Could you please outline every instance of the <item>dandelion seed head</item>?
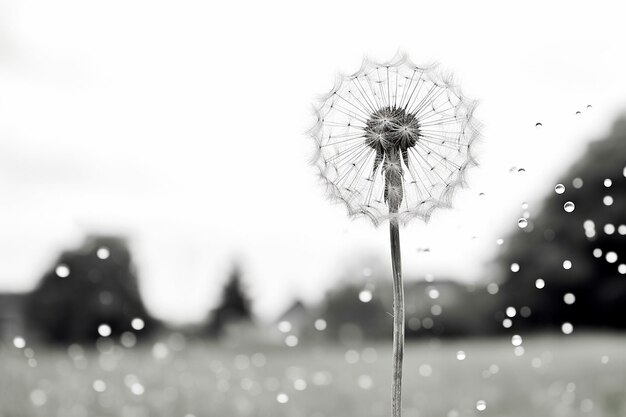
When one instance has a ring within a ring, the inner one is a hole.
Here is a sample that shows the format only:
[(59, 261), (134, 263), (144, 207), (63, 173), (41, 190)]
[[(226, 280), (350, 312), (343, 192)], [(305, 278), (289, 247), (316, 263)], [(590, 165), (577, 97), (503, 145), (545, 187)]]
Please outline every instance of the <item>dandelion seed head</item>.
[(321, 98), (315, 109), (317, 122), (310, 132), (316, 144), (314, 162), (331, 198), (344, 204), (352, 216), (367, 216), (377, 225), (388, 219), (395, 219), (403, 224), (417, 217), (427, 221), (434, 209), (441, 207), (450, 207), (454, 191), (465, 184), (466, 169), (477, 164), (472, 148), (479, 135), (479, 125), (473, 115), (476, 103), (467, 99), (455, 85), (435, 67), (417, 67), (404, 56), (399, 56), (384, 65), (365, 59), (360, 70), (350, 76), (340, 76), (330, 93)]

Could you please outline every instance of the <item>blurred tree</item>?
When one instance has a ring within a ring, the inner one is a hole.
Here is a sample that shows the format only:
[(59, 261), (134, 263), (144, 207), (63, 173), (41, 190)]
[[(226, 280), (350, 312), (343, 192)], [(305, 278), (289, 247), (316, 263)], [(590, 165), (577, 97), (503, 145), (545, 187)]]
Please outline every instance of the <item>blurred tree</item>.
[[(524, 306), (529, 307), (530, 317), (512, 320), (516, 327), (561, 327), (562, 323), (569, 322), (575, 325), (626, 328), (626, 131), (626, 117), (622, 117), (615, 123), (611, 132), (605, 139), (591, 143), (582, 157), (559, 182), (564, 185), (564, 193), (553, 192), (546, 198), (540, 211), (530, 220), (527, 228), (516, 232), (507, 239), (508, 243), (499, 262), (506, 278), (501, 287), (502, 312), (508, 305), (519, 310)], [(520, 266), (519, 272), (512, 273), (510, 267), (513, 262)], [(576, 207), (568, 213), (564, 208), (569, 201)]]
[(235, 265), (225, 286), (219, 306), (213, 311), (208, 326), (208, 331), (210, 336), (218, 336), (222, 335), (226, 327), (233, 324), (250, 324), (252, 321), (252, 316), (250, 302), (242, 287), (241, 278), (241, 272), (239, 266)]
[[(130, 253), (124, 240), (116, 237), (88, 237), (82, 247), (78, 250), (64, 252), (51, 270), (46, 273), (36, 289), (28, 296), (24, 312), (30, 329), (46, 341), (63, 343), (93, 341), (99, 337), (98, 327), (104, 323), (111, 328), (111, 336), (116, 336), (128, 331), (134, 333), (139, 338), (146, 335), (155, 328), (156, 322), (148, 314), (141, 300), (136, 275), (132, 266)], [(136, 318), (142, 319), (135, 322), (134, 329), (131, 322)]]

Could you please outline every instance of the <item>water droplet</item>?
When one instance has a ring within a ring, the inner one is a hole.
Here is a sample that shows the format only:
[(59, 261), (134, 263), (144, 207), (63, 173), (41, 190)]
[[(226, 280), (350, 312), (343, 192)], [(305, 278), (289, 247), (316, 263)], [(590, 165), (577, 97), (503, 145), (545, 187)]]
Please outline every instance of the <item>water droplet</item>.
[(432, 367), (428, 364), (421, 364), (418, 370), (421, 376), (426, 377), (428, 377), (432, 375)]
[(360, 301), (364, 303), (367, 303), (371, 301), (373, 297), (373, 295), (371, 291), (367, 290), (361, 290), (358, 296)]
[(518, 221), (518, 227), (522, 229), (526, 228), (528, 225), (528, 220), (525, 218), (520, 218)]
[(436, 288), (432, 288), (432, 287), (428, 289), (428, 294), (429, 298), (434, 299), (432, 300), (439, 298), (440, 293), (439, 292)]
[(137, 339), (135, 335), (131, 332), (123, 332), (120, 338), (121, 345), (127, 348), (131, 348), (135, 346), (137, 342)]
[(574, 178), (572, 182), (573, 187), (577, 189), (578, 189), (582, 188), (583, 184), (584, 184), (582, 179), (580, 178)]
[(460, 350), (456, 353), (456, 356), (457, 360), (462, 361), (466, 358), (466, 353), (464, 351)]
[(508, 318), (507, 318), (503, 320), (502, 324), (504, 328), (508, 328), (512, 327), (512, 320)]
[(487, 292), (492, 295), (498, 294), (499, 288), (498, 284), (494, 283), (489, 283), (487, 286)]
[(25, 347), (26, 346), (26, 342), (24, 338), (20, 336), (17, 336), (13, 338), (13, 344), (16, 348), (21, 349)]
[(373, 382), (372, 378), (368, 375), (363, 374), (365, 375), (360, 375), (357, 380), (357, 383), (360, 388), (366, 390), (371, 389), (373, 386)]
[(576, 111), (576, 113), (575, 114), (579, 116), (580, 114), (581, 116), (581, 111)]
[(575, 295), (571, 293), (566, 293), (563, 298), (564, 302), (569, 305), (575, 304), (574, 303), (576, 299)]
[(599, 248), (595, 248), (592, 253), (595, 258), (600, 258), (602, 255), (602, 250)]
[(571, 334), (573, 331), (573, 326), (571, 323), (567, 322), (566, 322), (562, 324), (561, 329), (562, 332), (567, 335)]
[(519, 264), (515, 263), (512, 263), (510, 267), (510, 270), (515, 273), (519, 271), (520, 269), (520, 268)]
[(96, 254), (99, 259), (104, 260), (110, 257), (110, 252), (108, 248), (106, 247), (100, 247), (97, 251), (97, 253)]
[[(522, 202), (522, 205), (521, 206), (523, 210), (526, 210), (528, 207), (529, 206), (527, 202)], [(523, 216), (526, 217), (528, 216)]]
[(556, 185), (554, 189), (556, 194), (563, 194), (565, 191), (565, 187), (564, 185), (559, 183), (559, 184)]
[(485, 401), (483, 400), (478, 400), (476, 404), (476, 408), (478, 411), (482, 411), (486, 410), (487, 406)]
[(56, 275), (61, 278), (65, 278), (69, 276), (70, 272), (70, 270), (68, 266), (64, 264), (60, 264), (56, 267), (55, 271)]
[(612, 180), (608, 178), (606, 178), (603, 183), (606, 188), (608, 188), (612, 186)]
[(34, 389), (30, 394), (30, 399), (34, 406), (40, 407), (46, 404), (47, 400), (47, 396), (45, 392), (43, 390), (39, 389)]
[(619, 225), (618, 229), (618, 233), (621, 235), (626, 235), (626, 225), (622, 224), (623, 225)]
[(283, 333), (288, 333), (290, 330), (291, 332), (292, 327), (291, 323), (288, 321), (282, 321), (278, 323), (278, 330)]
[(626, 264), (620, 264), (618, 267), (618, 273), (624, 275), (626, 274)]
[(603, 229), (605, 234), (610, 235), (612, 235), (615, 231), (615, 226), (612, 224), (609, 223), (605, 225)]
[(315, 329), (319, 331), (322, 331), (326, 329), (327, 328), (327, 324), (326, 320), (322, 319), (317, 319), (314, 324)]
[(360, 353), (355, 350), (351, 349), (345, 352), (344, 357), (345, 361), (349, 364), (355, 364), (359, 361), (360, 357)]
[(568, 270), (572, 268), (572, 262), (569, 260), (564, 260), (562, 264), (563, 268), (566, 270)]
[(287, 335), (285, 339), (285, 344), (289, 347), (293, 347), (297, 346), (299, 341), (297, 336), (293, 335)]
[(506, 308), (506, 316), (513, 318), (516, 314), (517, 313), (515, 307), (510, 306)]
[(95, 392), (101, 393), (105, 391), (107, 387), (105, 382), (102, 380), (98, 379), (93, 382), (92, 386)]
[(131, 385), (130, 389), (133, 394), (139, 396), (144, 394), (145, 390), (144, 386), (141, 383), (137, 382), (136, 382)]
[(592, 107), (593, 106), (589, 104), (588, 106), (587, 104), (587, 109), (591, 109)]
[(519, 346), (521, 345), (523, 341), (521, 336), (519, 335), (513, 335), (511, 339), (511, 342), (513, 346)]
[(545, 281), (542, 279), (540, 278), (535, 281), (535, 287), (538, 289), (543, 289), (545, 286)]
[(612, 196), (608, 195), (603, 197), (603, 204), (606, 206), (610, 206), (613, 204), (614, 200)]
[(498, 238), (496, 241), (496, 242), (498, 245), (502, 245), (504, 242), (505, 241), (501, 238)]
[(141, 330), (145, 327), (145, 323), (143, 319), (139, 318), (135, 318), (131, 321), (131, 325), (134, 330)]
[(158, 342), (153, 345), (152, 349), (152, 353), (154, 357), (154, 358), (159, 359), (161, 360), (166, 358), (169, 354), (169, 349), (167, 345), (162, 342)]
[(543, 126), (541, 122), (537, 122), (535, 125), (536, 128), (539, 128)]
[(111, 327), (107, 324), (102, 324), (98, 326), (98, 334), (103, 337), (107, 337), (111, 335), (112, 331)]
[(575, 208), (575, 206), (573, 202), (569, 201), (565, 203), (563, 207), (566, 212), (569, 213), (573, 212)]
[(289, 400), (289, 398), (287, 394), (282, 392), (280, 393), (278, 393), (276, 397), (276, 401), (281, 404), (284, 404), (288, 402)]
[(611, 251), (606, 254), (605, 258), (608, 263), (614, 263), (618, 260), (618, 256), (616, 252)]
[(517, 172), (520, 173), (524, 173), (526, 172), (525, 168), (519, 168)]

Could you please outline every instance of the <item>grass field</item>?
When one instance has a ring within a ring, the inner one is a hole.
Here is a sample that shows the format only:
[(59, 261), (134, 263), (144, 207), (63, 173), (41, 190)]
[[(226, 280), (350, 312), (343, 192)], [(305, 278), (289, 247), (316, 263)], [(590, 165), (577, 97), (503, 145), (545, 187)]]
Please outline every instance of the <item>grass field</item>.
[[(69, 349), (20, 349), (5, 345), (0, 349), (0, 417), (96, 417), (111, 416), (134, 417), (228, 417), (232, 416), (309, 417), (389, 416), (390, 348), (385, 344), (367, 344), (353, 348), (305, 343), (297, 347), (245, 348), (187, 341), (175, 336), (146, 346), (129, 349), (104, 343), (96, 350), (86, 351), (76, 346)], [(415, 343), (408, 345), (405, 361), (404, 416), (411, 417), (507, 416), (511, 417), (578, 416), (626, 417), (626, 337), (622, 335), (552, 336), (525, 338), (516, 355), (510, 339), (471, 340)]]

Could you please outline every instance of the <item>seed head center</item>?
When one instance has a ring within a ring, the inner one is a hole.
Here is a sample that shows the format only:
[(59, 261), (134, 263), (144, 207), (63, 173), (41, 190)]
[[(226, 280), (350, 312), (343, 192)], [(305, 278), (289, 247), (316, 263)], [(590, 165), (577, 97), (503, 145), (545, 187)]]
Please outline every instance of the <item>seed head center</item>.
[(394, 151), (406, 151), (409, 147), (414, 147), (418, 140), (420, 135), (420, 127), (415, 115), (407, 112), (401, 108), (384, 107), (373, 113), (367, 121), (365, 130), (366, 144), (377, 151), (386, 154), (392, 153)]

